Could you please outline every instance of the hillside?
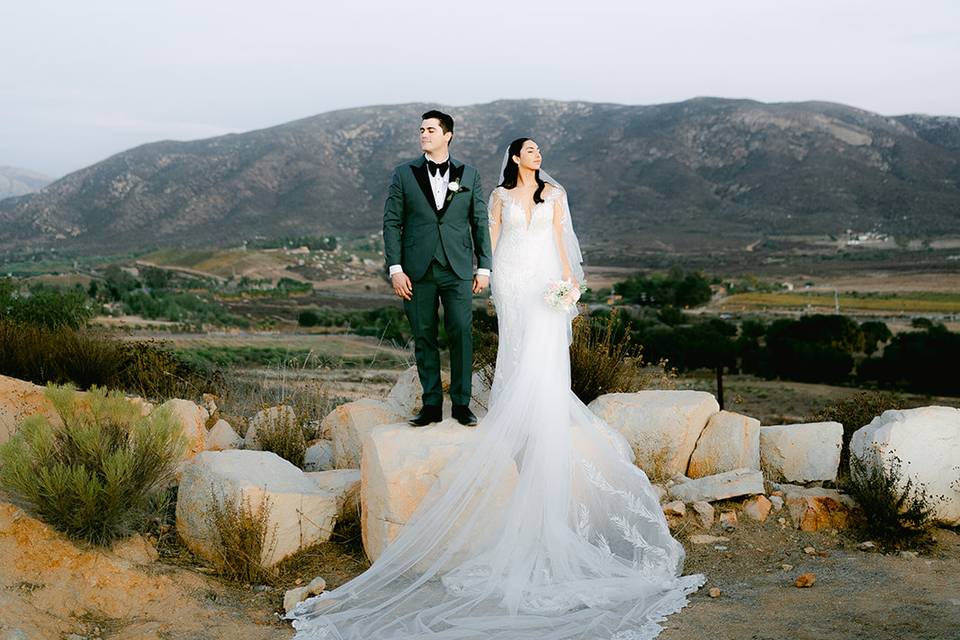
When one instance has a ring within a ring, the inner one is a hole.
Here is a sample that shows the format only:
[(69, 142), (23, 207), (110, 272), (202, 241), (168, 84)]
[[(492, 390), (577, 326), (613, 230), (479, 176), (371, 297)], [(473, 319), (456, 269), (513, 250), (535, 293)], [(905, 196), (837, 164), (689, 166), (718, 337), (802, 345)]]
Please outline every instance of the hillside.
[[(532, 134), (544, 150), (545, 167), (565, 184), (584, 244), (610, 252), (641, 249), (691, 253), (742, 247), (765, 237), (877, 231), (901, 238), (924, 238), (960, 233), (960, 118), (926, 116), (888, 117), (842, 105), (816, 102), (768, 104), (746, 100), (698, 98), (678, 103), (647, 106), (525, 100), (448, 108), (458, 121), (452, 155), (477, 165), (491, 190), (505, 145), (519, 135)], [(329, 112), (266, 129), (187, 142), (164, 141), (141, 145), (68, 175), (37, 193), (0, 201), (1, 248), (56, 247), (61, 250), (107, 252), (142, 250), (162, 246), (226, 246), (251, 238), (325, 234), (354, 235), (376, 232), (381, 226), (382, 204), (393, 165), (417, 155), (418, 116), (432, 104), (410, 104), (368, 107)]]

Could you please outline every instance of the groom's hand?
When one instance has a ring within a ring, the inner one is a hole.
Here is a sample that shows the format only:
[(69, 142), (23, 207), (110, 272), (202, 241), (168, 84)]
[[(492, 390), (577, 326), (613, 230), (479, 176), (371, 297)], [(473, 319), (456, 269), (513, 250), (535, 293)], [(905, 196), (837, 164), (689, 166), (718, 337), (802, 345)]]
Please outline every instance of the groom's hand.
[(489, 276), (479, 274), (474, 277), (472, 290), (474, 294), (478, 294), (484, 291), (484, 289), (488, 286), (489, 280)]
[(401, 271), (400, 271), (391, 275), (391, 280), (394, 291), (397, 296), (405, 300), (411, 300), (412, 296), (412, 283), (409, 277)]

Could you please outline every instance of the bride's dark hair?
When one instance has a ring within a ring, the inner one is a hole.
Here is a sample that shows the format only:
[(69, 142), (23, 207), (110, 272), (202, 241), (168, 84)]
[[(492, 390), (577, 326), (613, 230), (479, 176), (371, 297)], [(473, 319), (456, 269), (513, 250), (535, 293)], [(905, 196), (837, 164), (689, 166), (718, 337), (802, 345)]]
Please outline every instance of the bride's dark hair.
[[(513, 156), (519, 156), (524, 143), (533, 138), (523, 137), (515, 140), (510, 144), (507, 154), (507, 162), (504, 168), (504, 174), (503, 181), (498, 185), (508, 189), (512, 189), (516, 187), (519, 174), (519, 165), (512, 160)], [(546, 184), (541, 178), (539, 168), (535, 172), (535, 179), (538, 186), (533, 197), (534, 203), (537, 204), (544, 202), (542, 194)]]

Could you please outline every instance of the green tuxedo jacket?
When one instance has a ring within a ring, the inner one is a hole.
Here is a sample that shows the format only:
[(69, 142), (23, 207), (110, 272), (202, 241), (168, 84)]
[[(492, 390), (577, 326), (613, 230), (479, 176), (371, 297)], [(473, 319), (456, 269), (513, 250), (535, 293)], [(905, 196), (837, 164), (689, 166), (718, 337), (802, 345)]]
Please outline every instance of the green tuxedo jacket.
[(386, 265), (400, 264), (404, 272), (414, 281), (422, 278), (435, 254), (439, 243), (443, 247), (451, 269), (462, 279), (473, 279), (473, 256), (476, 256), (478, 268), (492, 268), (492, 253), (488, 227), (486, 204), (478, 171), (474, 168), (450, 157), (450, 182), (458, 182), (462, 188), (456, 194), (448, 191), (442, 209), (437, 209), (430, 185), (425, 156), (396, 166), (384, 208), (383, 227)]

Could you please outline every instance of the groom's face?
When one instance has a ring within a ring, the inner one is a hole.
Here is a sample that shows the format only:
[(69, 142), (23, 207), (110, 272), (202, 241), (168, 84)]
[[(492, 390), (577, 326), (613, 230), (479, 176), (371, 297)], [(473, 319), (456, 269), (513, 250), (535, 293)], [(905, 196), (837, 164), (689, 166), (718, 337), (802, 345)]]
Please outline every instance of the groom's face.
[(424, 152), (431, 153), (443, 150), (447, 148), (452, 137), (452, 133), (446, 133), (442, 128), (439, 119), (435, 118), (430, 118), (422, 121), (420, 129), (420, 140), (421, 148)]

